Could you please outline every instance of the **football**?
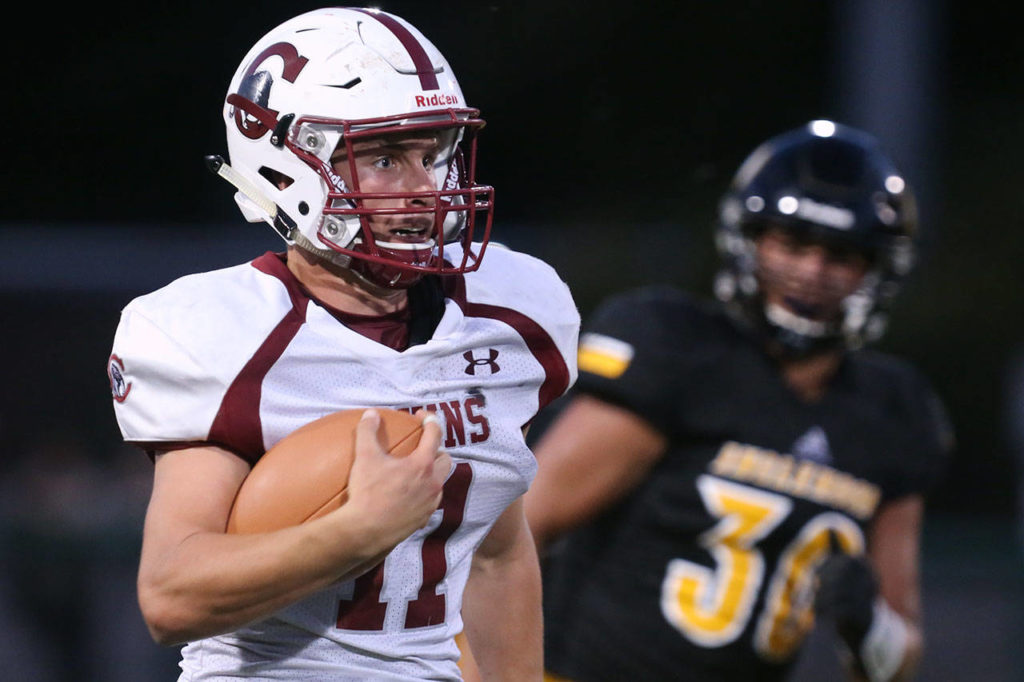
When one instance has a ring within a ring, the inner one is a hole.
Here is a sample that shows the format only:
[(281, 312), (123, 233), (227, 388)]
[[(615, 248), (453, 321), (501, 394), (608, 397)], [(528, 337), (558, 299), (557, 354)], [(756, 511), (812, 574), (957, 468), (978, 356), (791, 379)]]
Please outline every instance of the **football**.
[[(241, 485), (229, 515), (227, 532), (236, 534), (266, 532), (300, 524), (320, 517), (339, 507), (347, 498), (348, 477), (354, 456), (356, 427), (365, 409), (351, 409), (332, 413), (300, 427), (279, 441), (259, 459)], [(422, 429), (419, 419), (406, 412), (383, 408), (375, 408), (381, 415), (380, 439), (386, 451), (395, 456), (407, 456), (417, 445)]]

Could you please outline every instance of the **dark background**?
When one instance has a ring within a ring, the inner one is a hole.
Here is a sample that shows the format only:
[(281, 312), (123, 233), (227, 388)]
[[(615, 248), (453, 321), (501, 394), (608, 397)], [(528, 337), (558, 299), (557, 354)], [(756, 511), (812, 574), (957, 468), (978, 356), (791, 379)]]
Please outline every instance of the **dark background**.
[[(929, 502), (936, 556), (1014, 558), (1019, 472), (1007, 433), (1007, 378), (1024, 341), (1022, 242), (1024, 58), (1020, 12), (1001, 0), (965, 2), (914, 0), (647, 3), (497, 2), (384, 2), (379, 5), (412, 21), (446, 54), (468, 98), (489, 123), (481, 141), (479, 178), (497, 187), (495, 239), (548, 259), (569, 283), (585, 316), (604, 295), (628, 286), (664, 281), (707, 293), (716, 262), (710, 236), (717, 199), (743, 157), (761, 140), (814, 118), (829, 117), (869, 129), (881, 139), (919, 194), (924, 234), (920, 266), (896, 306), (890, 331), (878, 347), (905, 356), (925, 370), (946, 402), (959, 439), (955, 460)], [(0, 310), (3, 314), (0, 473), (17, 494), (6, 497), (15, 517), (84, 515), (52, 481), (74, 469), (131, 476), (133, 494), (144, 500), (148, 461), (120, 445), (104, 370), (120, 308), (132, 298), (188, 272), (235, 264), (282, 245), (266, 226), (244, 224), (225, 183), (204, 170), (203, 155), (226, 152), (220, 109), (228, 81), (248, 48), (270, 27), (319, 3), (159, 3), (125, 7), (78, 3), (60, 10), (32, 5), (4, 43), (4, 189), (0, 213)], [(94, 529), (126, 532), (123, 571), (131, 573), (138, 508), (98, 520)]]

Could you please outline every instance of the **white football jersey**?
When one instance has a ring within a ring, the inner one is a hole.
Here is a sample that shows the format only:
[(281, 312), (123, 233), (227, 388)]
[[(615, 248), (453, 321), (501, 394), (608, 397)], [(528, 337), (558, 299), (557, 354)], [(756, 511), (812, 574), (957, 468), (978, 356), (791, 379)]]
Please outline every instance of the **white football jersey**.
[(284, 436), (310, 421), (341, 409), (377, 406), (412, 410), (426, 406), (443, 419), (446, 448), (455, 462), (440, 505), (428, 525), (397, 546), (382, 565), (353, 582), (339, 583), (240, 631), (190, 643), (183, 649), (182, 680), (224, 680), (245, 677), (272, 680), (459, 680), (455, 634), (461, 630), (461, 602), (473, 552), (508, 505), (525, 492), (537, 468), (522, 431), (542, 407), (564, 393), (576, 380), (576, 347), (580, 318), (568, 289), (554, 271), (540, 260), (491, 244), (479, 271), (445, 279), (446, 308), (431, 340), (399, 352), (353, 332), (305, 294), (280, 257), (269, 253), (245, 265), (184, 277), (155, 292), (134, 300), (123, 310), (109, 365), (116, 417), (125, 440), (156, 451), (189, 443), (217, 443), (254, 462)]

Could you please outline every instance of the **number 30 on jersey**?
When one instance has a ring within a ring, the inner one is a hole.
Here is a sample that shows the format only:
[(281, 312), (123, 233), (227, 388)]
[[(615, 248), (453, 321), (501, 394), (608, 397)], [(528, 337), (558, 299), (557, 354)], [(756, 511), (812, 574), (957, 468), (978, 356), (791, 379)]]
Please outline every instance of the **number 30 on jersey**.
[[(764, 585), (766, 569), (764, 557), (755, 545), (784, 521), (792, 509), (792, 500), (785, 496), (703, 474), (696, 483), (706, 509), (718, 522), (702, 536), (701, 540), (715, 562), (713, 568), (681, 559), (670, 560), (662, 583), (661, 610), (666, 620), (691, 641), (703, 647), (722, 647), (738, 638), (751, 620), (758, 595)], [(813, 570), (826, 556), (829, 549), (829, 530), (834, 531), (845, 551), (852, 554), (864, 553), (864, 539), (860, 529), (850, 518), (835, 512), (824, 512), (807, 521), (784, 550), (767, 584), (764, 608), (759, 616), (754, 633), (754, 645), (759, 654), (769, 660), (784, 660), (791, 656), (813, 625)]]

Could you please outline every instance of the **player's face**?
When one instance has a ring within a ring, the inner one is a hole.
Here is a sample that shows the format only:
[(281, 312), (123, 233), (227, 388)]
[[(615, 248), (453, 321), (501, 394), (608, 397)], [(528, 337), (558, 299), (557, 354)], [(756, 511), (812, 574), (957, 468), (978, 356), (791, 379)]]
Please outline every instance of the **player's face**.
[[(335, 171), (342, 177), (349, 189), (358, 186), (360, 194), (430, 192), (437, 190), (434, 169), (441, 153), (441, 140), (439, 134), (422, 132), (385, 136), (354, 141), (352, 164), (344, 146), (340, 146), (331, 159)], [(370, 226), (377, 240), (389, 242), (419, 243), (427, 241), (432, 235), (433, 213), (370, 215)], [(426, 208), (435, 206), (434, 196), (363, 199), (364, 208)], [(353, 181), (353, 170), (357, 174), (358, 184)]]
[(780, 307), (791, 313), (803, 318), (825, 323), (834, 322), (841, 314), (841, 301), (856, 290), (869, 267), (868, 259), (858, 251), (812, 240), (779, 227), (768, 227), (757, 240), (760, 285), (766, 305)]

